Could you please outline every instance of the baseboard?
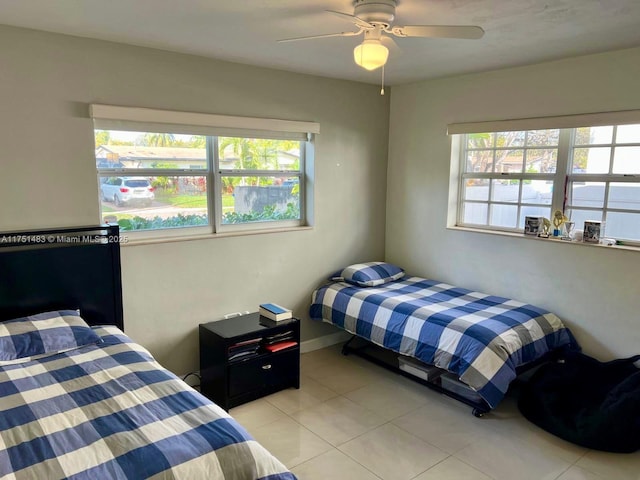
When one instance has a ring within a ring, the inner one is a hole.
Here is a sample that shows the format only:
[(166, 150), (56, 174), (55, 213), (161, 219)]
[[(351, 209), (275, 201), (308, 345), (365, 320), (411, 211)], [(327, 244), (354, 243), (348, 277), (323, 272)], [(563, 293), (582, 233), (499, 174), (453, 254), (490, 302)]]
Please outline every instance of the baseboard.
[(301, 342), (300, 349), (301, 353), (305, 353), (320, 349), (343, 342), (347, 341), (352, 335), (344, 331), (340, 331), (335, 333), (319, 337), (309, 340)]

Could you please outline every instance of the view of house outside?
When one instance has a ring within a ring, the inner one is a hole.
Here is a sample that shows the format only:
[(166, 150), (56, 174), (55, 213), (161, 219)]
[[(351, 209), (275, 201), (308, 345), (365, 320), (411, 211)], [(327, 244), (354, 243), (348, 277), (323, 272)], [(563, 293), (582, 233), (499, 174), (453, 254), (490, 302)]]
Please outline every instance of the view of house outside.
[[(147, 230), (208, 225), (212, 223), (209, 194), (214, 193), (211, 185), (213, 181), (214, 161), (207, 158), (207, 138), (200, 136), (95, 130), (96, 164), (99, 176), (102, 217), (104, 221), (119, 224), (123, 230)], [(300, 141), (218, 137), (217, 169), (220, 173), (221, 192), (217, 192), (222, 210), (221, 224), (273, 221), (300, 218), (299, 184), (300, 178)]]

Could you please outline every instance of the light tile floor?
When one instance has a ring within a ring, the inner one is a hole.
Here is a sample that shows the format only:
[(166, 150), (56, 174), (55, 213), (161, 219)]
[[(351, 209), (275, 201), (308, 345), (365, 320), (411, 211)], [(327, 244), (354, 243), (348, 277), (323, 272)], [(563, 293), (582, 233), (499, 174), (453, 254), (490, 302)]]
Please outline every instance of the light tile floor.
[(508, 396), (494, 411), (479, 420), (471, 414), (471, 408), (355, 356), (342, 356), (339, 345), (301, 355), (301, 388), (285, 390), (231, 410), (231, 414), (261, 443), (303, 480), (388, 480), (543, 480), (640, 480), (640, 454), (615, 454), (593, 451), (565, 442), (541, 430), (522, 417), (513, 398)]

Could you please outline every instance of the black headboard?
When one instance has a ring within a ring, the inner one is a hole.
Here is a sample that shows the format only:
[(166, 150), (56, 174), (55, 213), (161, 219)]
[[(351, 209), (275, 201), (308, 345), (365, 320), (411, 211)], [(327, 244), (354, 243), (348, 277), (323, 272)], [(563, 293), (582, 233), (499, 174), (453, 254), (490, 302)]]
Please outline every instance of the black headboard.
[(81, 227), (0, 233), (0, 321), (52, 310), (79, 309), (82, 317), (91, 325), (115, 325), (124, 330), (123, 319), (119, 234), (119, 227), (115, 225)]

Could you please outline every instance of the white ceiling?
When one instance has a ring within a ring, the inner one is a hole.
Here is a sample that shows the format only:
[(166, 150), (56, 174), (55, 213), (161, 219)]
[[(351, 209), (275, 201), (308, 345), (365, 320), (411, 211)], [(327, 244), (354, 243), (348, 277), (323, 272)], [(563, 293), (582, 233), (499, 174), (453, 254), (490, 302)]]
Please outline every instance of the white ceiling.
[[(368, 72), (353, 64), (352, 50), (361, 41), (361, 37), (338, 37), (279, 44), (277, 39), (354, 30), (349, 22), (323, 11), (331, 9), (353, 14), (353, 0), (0, 0), (0, 24), (23, 27), (199, 55), (236, 62), (324, 76), (373, 83), (380, 82), (380, 71)], [(386, 69), (386, 83), (394, 85), (425, 79), (534, 63), (559, 58), (640, 46), (640, 0), (398, 0), (396, 25), (480, 25), (487, 33), (479, 40), (396, 38), (397, 49), (392, 47)]]

